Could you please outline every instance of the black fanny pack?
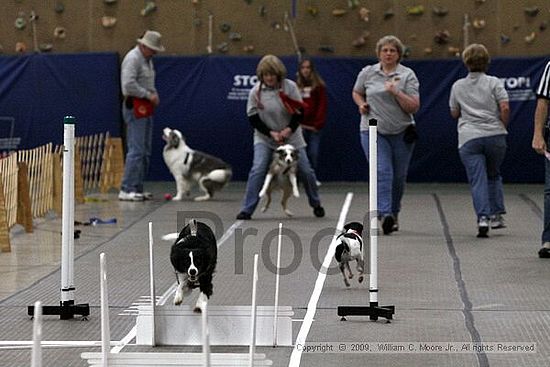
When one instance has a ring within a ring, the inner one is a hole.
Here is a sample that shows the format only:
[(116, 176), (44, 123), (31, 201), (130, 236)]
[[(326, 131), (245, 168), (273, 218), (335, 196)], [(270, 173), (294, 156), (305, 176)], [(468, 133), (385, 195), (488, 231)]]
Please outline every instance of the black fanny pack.
[(410, 124), (405, 130), (403, 138), (405, 142), (409, 144), (414, 143), (417, 139), (418, 141), (418, 135), (415, 124)]
[(125, 107), (128, 109), (133, 109), (133, 97), (129, 96), (128, 97), (127, 96), (125, 100), (124, 104), (125, 102)]

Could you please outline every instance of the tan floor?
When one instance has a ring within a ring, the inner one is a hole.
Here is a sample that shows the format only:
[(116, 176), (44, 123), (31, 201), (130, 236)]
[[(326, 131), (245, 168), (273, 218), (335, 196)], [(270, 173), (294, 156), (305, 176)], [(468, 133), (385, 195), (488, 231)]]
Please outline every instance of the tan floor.
[[(379, 280), (381, 304), (396, 305), (396, 314), (391, 324), (370, 322), (364, 318), (349, 317), (347, 322), (340, 321), (335, 309), (341, 305), (364, 305), (368, 303), (368, 284), (354, 282), (346, 289), (338, 272), (327, 276), (307, 338), (308, 343), (366, 342), (379, 343), (412, 342), (532, 342), (538, 347), (535, 354), (455, 353), (432, 354), (428, 353), (323, 354), (303, 353), (301, 367), (364, 366), (544, 366), (550, 359), (550, 295), (547, 281), (550, 277), (550, 260), (537, 258), (542, 224), (542, 185), (505, 185), (508, 228), (491, 231), (488, 239), (476, 239), (476, 222), (467, 185), (409, 184), (404, 198), (399, 232), (379, 238)], [(101, 251), (108, 254), (109, 270), (114, 280), (109, 283), (110, 296), (111, 341), (123, 340), (136, 324), (130, 308), (148, 294), (147, 221), (154, 222), (156, 237), (177, 230), (177, 213), (208, 213), (216, 215), (225, 229), (234, 228), (234, 233), (219, 249), (212, 305), (250, 305), (251, 273), (249, 267), (253, 254), (264, 250), (265, 240), (280, 221), (298, 236), (302, 258), (295, 270), (281, 279), (280, 304), (293, 307), (293, 338), (302, 330), (312, 291), (319, 276), (312, 253), (322, 260), (331, 238), (317, 239), (318, 234), (333, 233), (347, 193), (352, 191), (354, 195), (346, 221), (362, 220), (367, 210), (368, 187), (366, 183), (326, 183), (321, 186), (321, 196), (327, 215), (324, 219), (314, 218), (305, 198), (293, 199), (290, 205), (296, 216), (289, 220), (275, 203), (266, 213), (255, 212), (252, 221), (234, 221), (245, 189), (243, 183), (233, 183), (213, 201), (200, 204), (187, 199), (179, 203), (162, 201), (163, 193), (174, 189), (173, 182), (151, 184), (156, 200), (140, 203), (118, 202), (115, 192), (104, 197), (108, 200), (77, 205), (74, 220), (87, 221), (92, 217), (104, 219), (116, 218), (118, 223), (74, 228), (82, 230), (81, 238), (75, 241), (77, 301), (90, 303), (91, 313), (87, 323), (75, 320), (61, 322), (55, 317), (47, 317), (45, 326), (46, 340), (100, 340), (98, 256)], [(36, 221), (34, 234), (25, 234), (20, 227), (11, 231), (12, 253), (0, 253), (0, 334), (4, 343), (30, 339), (32, 327), (25, 308), (38, 299), (48, 305), (55, 305), (58, 300), (59, 270), (61, 249), (60, 218), (53, 216)], [(49, 348), (44, 351), (44, 367), (86, 366), (79, 353), (99, 348)], [(168, 260), (170, 244), (158, 240), (158, 265), (155, 269), (159, 296), (176, 281)], [(260, 272), (259, 304), (272, 304), (274, 276), (262, 257)], [(29, 349), (0, 348), (0, 367), (29, 365)], [(261, 347), (256, 351), (266, 354), (276, 367), (289, 366), (292, 348)], [(122, 351), (191, 351), (187, 349), (136, 346), (132, 340)], [(297, 255), (290, 248), (282, 254), (282, 264), (289, 265)], [(218, 346), (216, 352), (235, 352), (230, 347)]]

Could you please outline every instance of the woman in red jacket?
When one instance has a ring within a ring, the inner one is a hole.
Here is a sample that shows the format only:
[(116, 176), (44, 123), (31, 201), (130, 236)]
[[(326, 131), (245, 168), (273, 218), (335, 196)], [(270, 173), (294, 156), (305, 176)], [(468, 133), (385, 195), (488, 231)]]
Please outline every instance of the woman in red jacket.
[(320, 130), (324, 127), (327, 107), (327, 97), (325, 83), (317, 72), (313, 63), (310, 59), (304, 59), (300, 62), (297, 77), (297, 85), (301, 93), (304, 104), (304, 116), (301, 123), (304, 138), (307, 144), (307, 154), (312, 166), (315, 171), (317, 171), (318, 156), (320, 143)]

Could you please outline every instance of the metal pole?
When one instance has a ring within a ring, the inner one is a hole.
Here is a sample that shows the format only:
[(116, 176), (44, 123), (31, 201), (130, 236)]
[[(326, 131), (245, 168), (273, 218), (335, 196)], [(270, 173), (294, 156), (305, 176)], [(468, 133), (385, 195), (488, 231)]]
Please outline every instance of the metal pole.
[(34, 51), (38, 53), (40, 52), (40, 49), (38, 45), (37, 35), (36, 26), (36, 21), (38, 18), (34, 10), (31, 10), (30, 16), (30, 20), (32, 32), (33, 44)]
[(278, 243), (277, 252), (277, 262), (276, 273), (275, 296), (274, 312), (273, 327), (273, 346), (276, 347), (277, 345), (277, 326), (278, 312), (279, 294), (280, 272), (281, 251), (282, 235), (282, 223), (279, 223)]
[(258, 254), (255, 254), (254, 260), (253, 282), (251, 311), (250, 330), (251, 338), (249, 352), (249, 366), (252, 367), (254, 366), (254, 359), (256, 340), (256, 297), (258, 274), (257, 270), (258, 264)]
[(202, 311), (202, 327), (203, 349), (203, 367), (210, 367), (210, 353), (209, 334), (208, 325), (207, 302), (204, 302), (201, 307)]
[(63, 158), (63, 183), (62, 212), (62, 242), (61, 277), (61, 306), (69, 306), (74, 304), (74, 271), (73, 267), (74, 259), (74, 149), (75, 127), (76, 118), (72, 116), (66, 116), (64, 119), (64, 135)]
[(370, 222), (370, 229), (369, 233), (370, 243), (370, 281), (369, 292), (371, 305), (377, 305), (378, 301), (377, 269), (378, 221), (377, 198), (377, 121), (372, 118), (369, 122), (369, 204), (370, 212), (369, 216)]
[[(60, 301), (58, 306), (42, 306), (42, 315), (59, 315), (61, 320), (65, 320), (72, 319), (75, 315), (82, 315), (85, 319), (90, 313), (88, 304), (79, 304), (75, 305), (74, 298), (75, 285), (74, 284), (74, 210), (75, 182), (74, 175), (75, 171), (74, 160), (75, 138), (75, 130), (76, 118), (73, 116), (65, 116), (63, 120), (64, 126), (63, 157), (63, 185), (62, 208), (62, 233), (61, 256), (61, 274)], [(34, 312), (34, 306), (28, 306), (27, 311), (28, 315), (33, 316)]]
[(105, 255), (104, 253), (100, 253), (100, 282), (101, 304), (101, 325), (102, 367), (108, 367), (108, 359), (110, 351), (110, 334), (109, 311), (108, 293), (107, 278), (107, 269)]
[(287, 25), (288, 26), (292, 41), (295, 52), (298, 58), (299, 63), (302, 59), (302, 54), (298, 44), (296, 36), (294, 31), (294, 27), (292, 22), (289, 18), (287, 13), (285, 11), (284, 20), (284, 21)]
[(33, 333), (33, 341), (32, 352), (31, 367), (42, 367), (41, 341), (42, 343), (42, 305), (40, 301), (36, 301), (34, 305), (34, 310)]
[(156, 337), (155, 316), (156, 300), (154, 274), (154, 262), (153, 245), (153, 241), (152, 222), (149, 222), (149, 250), (150, 272), (150, 289), (151, 305), (151, 309), (152, 315), (151, 313), (152, 333), (152, 346), (156, 346)]
[(464, 49), (470, 44), (469, 41), (469, 29), (471, 25), (468, 14), (464, 14), (463, 33), (463, 49)]
[(208, 19), (208, 41), (207, 50), (208, 54), (212, 54), (213, 50), (213, 45), (212, 47), (213, 41), (213, 14), (209, 14)]

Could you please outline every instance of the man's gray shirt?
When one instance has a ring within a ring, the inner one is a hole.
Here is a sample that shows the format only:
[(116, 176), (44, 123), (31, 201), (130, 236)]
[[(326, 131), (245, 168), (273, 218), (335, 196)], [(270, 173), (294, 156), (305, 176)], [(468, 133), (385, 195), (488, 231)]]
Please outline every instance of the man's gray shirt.
[(121, 68), (121, 85), (123, 96), (131, 96), (141, 98), (147, 98), (150, 91), (156, 93), (155, 83), (155, 72), (152, 60), (151, 59), (147, 60), (143, 55), (138, 46), (135, 47), (127, 53), (123, 60)]

